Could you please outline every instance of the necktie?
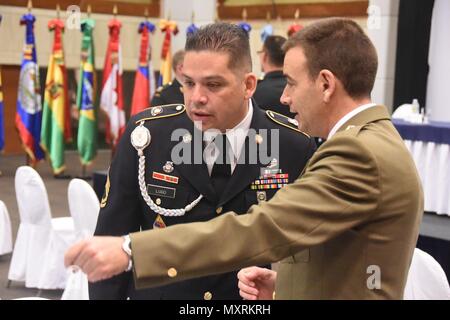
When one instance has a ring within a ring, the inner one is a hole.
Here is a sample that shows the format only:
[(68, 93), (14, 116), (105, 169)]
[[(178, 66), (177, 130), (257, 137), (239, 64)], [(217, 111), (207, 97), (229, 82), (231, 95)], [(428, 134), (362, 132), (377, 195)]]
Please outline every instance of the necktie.
[(213, 166), (211, 173), (211, 181), (216, 191), (217, 195), (221, 196), (224, 191), (227, 184), (231, 175), (231, 166), (229, 156), (230, 147), (231, 147), (225, 134), (216, 136), (214, 142), (219, 151), (218, 156)]

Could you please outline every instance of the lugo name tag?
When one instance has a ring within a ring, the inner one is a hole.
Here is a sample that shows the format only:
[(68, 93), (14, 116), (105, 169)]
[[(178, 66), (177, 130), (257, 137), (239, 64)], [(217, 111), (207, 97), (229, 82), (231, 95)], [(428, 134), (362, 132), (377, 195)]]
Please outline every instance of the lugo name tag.
[(177, 189), (173, 188), (155, 185), (149, 184), (147, 186), (148, 194), (155, 196), (169, 198), (175, 198), (176, 190)]

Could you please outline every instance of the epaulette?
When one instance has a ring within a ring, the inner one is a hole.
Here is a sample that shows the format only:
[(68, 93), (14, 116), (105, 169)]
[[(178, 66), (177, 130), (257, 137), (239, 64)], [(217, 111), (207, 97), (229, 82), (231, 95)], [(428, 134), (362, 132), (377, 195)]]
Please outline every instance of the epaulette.
[(297, 120), (293, 119), (281, 114), (271, 110), (267, 110), (266, 113), (269, 119), (280, 125), (301, 133), (307, 137), (309, 138), (311, 137), (307, 134), (298, 129), (298, 124)]
[(135, 124), (137, 124), (143, 121), (152, 120), (171, 117), (179, 115), (185, 112), (185, 106), (182, 104), (167, 104), (169, 105), (155, 106), (151, 107), (144, 110), (143, 112), (144, 114), (142, 119), (136, 120)]
[(350, 134), (354, 136), (358, 135), (361, 130), (363, 129), (364, 125), (360, 126), (362, 125), (357, 126), (353, 125), (349, 125), (341, 132), (346, 132), (346, 134)]

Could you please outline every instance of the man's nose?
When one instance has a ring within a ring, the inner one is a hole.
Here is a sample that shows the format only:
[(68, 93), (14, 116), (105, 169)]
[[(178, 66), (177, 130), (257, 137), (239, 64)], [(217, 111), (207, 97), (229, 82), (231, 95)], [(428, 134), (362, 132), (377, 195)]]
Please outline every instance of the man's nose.
[(280, 102), (285, 105), (289, 105), (290, 103), (290, 99), (288, 95), (286, 93), (286, 89), (284, 89), (282, 96), (280, 98)]
[(193, 88), (191, 97), (191, 101), (197, 104), (206, 104), (207, 102), (207, 97), (204, 91), (201, 87), (201, 86), (198, 86), (198, 85)]

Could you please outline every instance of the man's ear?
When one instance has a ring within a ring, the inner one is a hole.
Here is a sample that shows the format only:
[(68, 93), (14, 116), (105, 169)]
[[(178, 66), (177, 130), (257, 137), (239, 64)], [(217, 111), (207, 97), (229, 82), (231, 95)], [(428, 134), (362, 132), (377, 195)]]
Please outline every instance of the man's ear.
[(323, 101), (324, 103), (328, 103), (335, 92), (336, 91), (337, 79), (333, 73), (331, 71), (327, 70), (321, 70), (317, 79), (318, 83), (319, 89), (322, 93), (323, 97)]
[(246, 94), (245, 95), (245, 99), (248, 99), (252, 97), (256, 89), (257, 82), (257, 78), (255, 74), (251, 73), (247, 73), (245, 76), (244, 84), (245, 86), (245, 90)]

